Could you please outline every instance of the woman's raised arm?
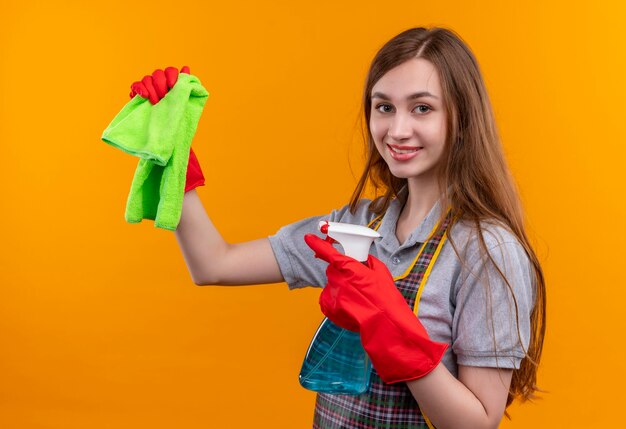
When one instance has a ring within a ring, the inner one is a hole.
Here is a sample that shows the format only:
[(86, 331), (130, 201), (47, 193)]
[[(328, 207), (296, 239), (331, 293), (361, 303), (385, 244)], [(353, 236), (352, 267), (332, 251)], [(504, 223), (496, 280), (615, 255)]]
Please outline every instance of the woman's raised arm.
[(267, 238), (236, 244), (228, 244), (222, 237), (209, 218), (196, 191), (192, 190), (185, 194), (183, 204), (181, 219), (175, 233), (191, 276), (196, 285), (242, 285), (276, 283), (284, 281), (269, 241)]

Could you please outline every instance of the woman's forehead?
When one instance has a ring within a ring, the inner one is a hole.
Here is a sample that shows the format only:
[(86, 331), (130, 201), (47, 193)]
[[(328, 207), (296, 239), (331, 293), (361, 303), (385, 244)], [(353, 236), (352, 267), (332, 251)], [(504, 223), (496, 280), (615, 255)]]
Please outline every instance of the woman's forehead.
[(395, 67), (388, 71), (372, 86), (371, 96), (384, 94), (388, 98), (394, 98), (398, 97), (403, 98), (410, 97), (415, 99), (417, 94), (429, 95), (436, 99), (442, 99), (442, 91), (438, 72), (434, 65), (429, 61), (422, 58), (413, 58)]

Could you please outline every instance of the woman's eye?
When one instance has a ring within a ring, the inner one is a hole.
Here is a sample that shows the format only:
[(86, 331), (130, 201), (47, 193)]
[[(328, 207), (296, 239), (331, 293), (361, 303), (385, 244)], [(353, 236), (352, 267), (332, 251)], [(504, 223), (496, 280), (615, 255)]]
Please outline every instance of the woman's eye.
[(377, 110), (382, 113), (389, 113), (393, 111), (393, 107), (391, 105), (387, 104), (378, 104), (380, 105), (376, 106), (376, 110)]
[(419, 113), (426, 113), (432, 109), (429, 106), (425, 105), (419, 105), (414, 109)]

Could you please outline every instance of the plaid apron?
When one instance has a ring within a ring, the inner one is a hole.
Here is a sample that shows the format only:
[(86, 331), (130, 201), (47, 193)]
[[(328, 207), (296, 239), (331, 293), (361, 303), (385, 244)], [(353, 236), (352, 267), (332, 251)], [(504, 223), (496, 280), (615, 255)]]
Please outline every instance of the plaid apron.
[[(401, 429), (434, 428), (428, 419), (422, 414), (418, 405), (405, 382), (385, 384), (372, 366), (370, 377), (370, 387), (367, 392), (357, 395), (343, 395), (318, 393), (316, 402), (313, 429), (376, 429), (380, 428)], [(421, 293), (441, 248), (446, 240), (446, 229), (450, 222), (450, 213), (443, 223), (435, 226), (428, 239), (421, 247), (409, 271), (394, 280), (398, 289), (417, 316)], [(382, 216), (375, 219), (369, 226), (376, 229), (380, 226)]]

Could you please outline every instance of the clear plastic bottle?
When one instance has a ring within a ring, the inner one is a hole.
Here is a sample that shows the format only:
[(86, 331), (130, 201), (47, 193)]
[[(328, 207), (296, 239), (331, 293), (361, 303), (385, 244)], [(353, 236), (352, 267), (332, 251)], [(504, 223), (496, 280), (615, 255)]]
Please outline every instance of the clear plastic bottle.
[[(359, 333), (349, 331), (342, 328), (325, 318), (319, 327), (307, 351), (299, 377), (300, 383), (304, 388), (322, 393), (343, 394), (360, 394), (365, 392), (369, 389), (371, 368), (371, 363), (368, 356), (362, 346)], [(380, 234), (374, 230), (364, 226), (333, 222), (321, 221), (318, 226), (319, 230), (333, 240), (340, 243), (346, 255), (362, 262), (367, 260), (370, 246), (376, 238), (380, 238)]]
[(368, 390), (370, 381), (371, 363), (368, 356), (362, 346), (359, 333), (349, 331), (342, 328), (325, 318), (318, 329), (307, 351), (299, 377), (300, 383), (304, 388), (322, 393), (343, 394), (361, 394)]

